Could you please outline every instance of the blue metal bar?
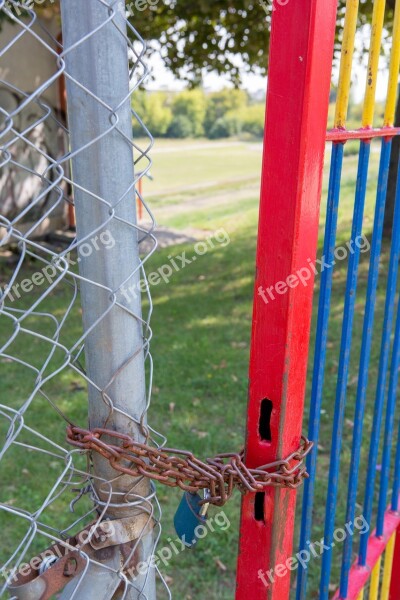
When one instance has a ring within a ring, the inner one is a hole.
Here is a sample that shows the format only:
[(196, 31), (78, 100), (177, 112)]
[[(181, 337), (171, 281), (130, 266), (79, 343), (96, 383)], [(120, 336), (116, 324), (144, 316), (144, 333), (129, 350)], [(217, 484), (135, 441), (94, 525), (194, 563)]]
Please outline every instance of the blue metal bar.
[[(399, 422), (396, 450), (394, 472), (394, 479), (393, 486), (391, 503), (391, 507), (393, 511), (397, 511), (399, 506), (400, 480), (400, 424)], [(400, 222), (394, 220), (393, 224), (393, 228), (400, 228)], [(399, 320), (399, 313), (398, 311), (397, 320), (397, 327)], [(400, 300), (398, 310), (400, 312)], [(396, 391), (395, 386), (394, 387), (394, 391)]]
[[(394, 478), (392, 494), (391, 505), (391, 509), (394, 511), (398, 511), (399, 505), (400, 481), (400, 424), (399, 422), (398, 430), (396, 450), (394, 470)], [(400, 298), (399, 301), (396, 329), (399, 325), (400, 315)], [(400, 228), (400, 222), (394, 220), (393, 224), (393, 228)], [(397, 381), (395, 386), (393, 381), (393, 393), (396, 394)], [(391, 392), (389, 386), (389, 395)], [(396, 340), (394, 345), (396, 348)], [(397, 328), (396, 331), (397, 334)]]
[(400, 422), (399, 424), (397, 442), (395, 461), (394, 474), (394, 479), (391, 504), (391, 509), (396, 512), (398, 509), (399, 504), (400, 482), (400, 472), (399, 474), (400, 466)]
[[(383, 138), (381, 152), (373, 232), (372, 236), (370, 260), (362, 338), (359, 373), (354, 421), (354, 426), (347, 502), (346, 523), (354, 523), (358, 484), (361, 447), (365, 408), (372, 340), (375, 312), (376, 296), (379, 274), (379, 270), (385, 209), (392, 142)], [(341, 598), (347, 598), (349, 573), (352, 562), (352, 536), (347, 536), (344, 543), (340, 588), (340, 594)]]
[[(396, 512), (399, 507), (400, 479), (400, 422), (399, 422), (397, 438), (396, 453), (395, 457), (394, 476), (391, 504), (391, 509)], [(400, 300), (399, 302), (398, 311), (400, 311)], [(399, 312), (396, 319), (399, 321)]]
[[(331, 298), (333, 267), (324, 269), (321, 274), (318, 314), (314, 358), (313, 374), (310, 409), (308, 436), (315, 444), (307, 459), (307, 469), (310, 476), (305, 482), (303, 495), (302, 516), (300, 539), (300, 550), (308, 548), (306, 542), (310, 540), (314, 499), (316, 470), (320, 424), (320, 416), (324, 378), (327, 341)], [(344, 146), (340, 143), (333, 143), (332, 150), (329, 186), (328, 191), (327, 208), (323, 254), (324, 262), (333, 266), (336, 236)], [(305, 600), (307, 589), (307, 571), (299, 565), (296, 595), (296, 600)]]
[(352, 339), (352, 334), (358, 274), (360, 251), (360, 239), (362, 231), (370, 152), (370, 141), (361, 141), (352, 229), (351, 240), (351, 251), (349, 256), (344, 309), (340, 352), (336, 393), (329, 475), (324, 538), (325, 545), (331, 547), (323, 553), (320, 586), (320, 600), (328, 600), (332, 557), (332, 546), (335, 523), (335, 519), (339, 478), (340, 458), (343, 424), (345, 411), (347, 386)]
[[(363, 515), (368, 524), (371, 525), (371, 518), (375, 486), (376, 472), (385, 393), (391, 341), (390, 340), (393, 322), (398, 266), (400, 255), (400, 229), (398, 225), (400, 218), (400, 178), (398, 178), (394, 214), (394, 225), (393, 229), (386, 296), (382, 338), (377, 387), (368, 463)], [(369, 535), (370, 531), (360, 535), (359, 564), (363, 566), (366, 562)]]
[(380, 479), (380, 489), (376, 533), (377, 537), (383, 535), (384, 515), (387, 508), (387, 496), (389, 484), (391, 454), (394, 425), (394, 419), (396, 404), (396, 396), (398, 381), (398, 372), (400, 361), (400, 302), (399, 302), (396, 322), (389, 382), (388, 399), (386, 411), (386, 416), (384, 440), (384, 444), (382, 456), (382, 465)]

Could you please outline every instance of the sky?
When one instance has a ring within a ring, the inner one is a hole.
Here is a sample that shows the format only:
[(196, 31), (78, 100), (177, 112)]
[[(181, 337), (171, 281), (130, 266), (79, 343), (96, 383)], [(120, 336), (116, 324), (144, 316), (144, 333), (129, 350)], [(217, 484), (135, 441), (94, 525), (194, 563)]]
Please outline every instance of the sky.
[[(178, 79), (165, 67), (164, 62), (159, 53), (154, 53), (148, 62), (150, 68), (154, 79), (147, 81), (146, 88), (150, 90), (158, 90), (166, 88), (172, 91), (179, 91), (185, 88), (186, 84)], [(261, 75), (243, 73), (243, 87), (252, 94), (260, 91), (265, 92), (266, 88), (266, 77)], [(204, 87), (212, 91), (218, 91), (226, 87), (232, 87), (232, 85), (227, 77), (220, 76), (215, 73), (209, 73), (204, 75)]]
[[(161, 56), (156, 52), (149, 61), (149, 65), (152, 71), (153, 80), (148, 80), (146, 88), (150, 90), (154, 90), (167, 89), (173, 91), (179, 91), (185, 88), (186, 84), (178, 79), (168, 71)], [(364, 94), (367, 73), (366, 64), (360, 65), (359, 60), (355, 57), (353, 68), (353, 80), (352, 89), (354, 102), (358, 103), (362, 101)], [(243, 88), (252, 94), (265, 93), (267, 82), (266, 76), (255, 74), (248, 74), (243, 71)], [(209, 73), (204, 75), (204, 85), (207, 90), (213, 91), (217, 91), (225, 87), (232, 87), (229, 79), (214, 73)], [(377, 101), (385, 100), (388, 80), (388, 71), (385, 59), (381, 57), (380, 69), (378, 77), (377, 88)], [(362, 48), (362, 37), (370, 33), (368, 32), (359, 32), (356, 41), (356, 47)], [(334, 68), (333, 73), (333, 81), (337, 84), (338, 74), (338, 68)]]

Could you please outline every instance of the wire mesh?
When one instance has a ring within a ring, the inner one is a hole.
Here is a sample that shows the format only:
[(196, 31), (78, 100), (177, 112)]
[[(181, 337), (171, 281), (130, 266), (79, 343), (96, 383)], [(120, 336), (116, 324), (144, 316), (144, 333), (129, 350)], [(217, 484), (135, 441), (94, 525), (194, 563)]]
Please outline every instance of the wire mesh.
[[(71, 173), (71, 158), (78, 159), (86, 148), (71, 153), (69, 132), (62, 102), (64, 79), (70, 77), (66, 68), (65, 53), (60, 36), (60, 12), (58, 2), (44, 12), (29, 1), (0, 0), (0, 14), (3, 44), (0, 53), (0, 145), (1, 149), (0, 194), (0, 284), (0, 373), (2, 379), (0, 409), (0, 523), (2, 534), (0, 597), (8, 597), (10, 582), (23, 564), (55, 542), (60, 544), (91, 523), (100, 524), (111, 507), (137, 508), (155, 521), (153, 553), (159, 537), (161, 512), (153, 485), (146, 496), (142, 496), (140, 481), (127, 493), (116, 497), (115, 480), (97, 478), (89, 455), (71, 448), (65, 442), (65, 424), (85, 425), (88, 389), (95, 388), (106, 405), (109, 417), (117, 414), (129, 425), (139, 426), (144, 439), (158, 448), (165, 444), (165, 438), (146, 424), (146, 414), (150, 404), (153, 370), (150, 348), (152, 304), (144, 266), (157, 247), (154, 218), (138, 188), (138, 183), (151, 169), (152, 136), (133, 107), (131, 116), (142, 128), (143, 144), (124, 138), (133, 148), (135, 178), (122, 198), (99, 197), (93, 190), (85, 189), (88, 201), (102, 204), (108, 217), (85, 237), (68, 233), (54, 235), (78, 189)], [(129, 279), (140, 278), (145, 314), (133, 314), (123, 301), (126, 279), (115, 289), (101, 287), (95, 278), (83, 277), (78, 267), (87, 254), (118, 244), (109, 231), (119, 218), (117, 206), (125, 202), (135, 202), (136, 193), (146, 213), (145, 223), (123, 222), (138, 239), (140, 254), (139, 267), (132, 267)], [(111, 378), (101, 386), (88, 375), (84, 349), (88, 337), (112, 311), (124, 312), (144, 330), (142, 347), (116, 368)], [(135, 93), (149, 73), (145, 62), (146, 44), (134, 27), (126, 20), (127, 33), (120, 28), (122, 1), (89, 0), (91, 4), (104, 6), (104, 24), (114, 22), (127, 49), (132, 107)], [(131, 546), (123, 564), (105, 564), (83, 551), (85, 568), (65, 598), (77, 598), (92, 565), (115, 574), (119, 587), (111, 597), (147, 599), (147, 576), (138, 579), (127, 568), (142, 541), (143, 533)], [(129, 363), (139, 359), (142, 352), (146, 368), (146, 409), (139, 415), (122, 410), (115, 395), (118, 383)], [(93, 294), (106, 293), (109, 300), (107, 310), (86, 331), (81, 324), (81, 290), (83, 283), (92, 285)], [(96, 98), (101, 109), (110, 112), (109, 126), (99, 137), (120, 133), (117, 115), (121, 106), (105, 106)], [(169, 598), (170, 592), (156, 565), (162, 588)]]

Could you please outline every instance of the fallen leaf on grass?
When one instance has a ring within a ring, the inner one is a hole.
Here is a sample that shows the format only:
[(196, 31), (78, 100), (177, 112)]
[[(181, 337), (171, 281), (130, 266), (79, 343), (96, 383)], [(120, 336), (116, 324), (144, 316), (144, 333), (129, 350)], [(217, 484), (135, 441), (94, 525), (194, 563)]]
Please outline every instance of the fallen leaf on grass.
[(224, 369), (227, 367), (227, 362), (224, 358), (219, 365), (212, 365), (213, 370)]
[(248, 346), (247, 342), (231, 342), (231, 347), (235, 349), (242, 348), (247, 348)]
[(216, 558), (215, 561), (217, 566), (222, 572), (226, 572), (227, 571), (227, 567), (222, 562), (219, 558)]
[(82, 382), (74, 381), (72, 381), (70, 385), (70, 389), (74, 392), (83, 391), (86, 389)]

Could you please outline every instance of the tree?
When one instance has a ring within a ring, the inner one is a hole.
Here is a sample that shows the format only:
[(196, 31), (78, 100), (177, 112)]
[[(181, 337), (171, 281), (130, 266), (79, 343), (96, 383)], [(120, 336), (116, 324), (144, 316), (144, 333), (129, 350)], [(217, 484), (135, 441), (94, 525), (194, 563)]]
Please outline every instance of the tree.
[(185, 117), (187, 121), (191, 124), (192, 130), (192, 134), (196, 137), (204, 135), (204, 126), (203, 126), (207, 108), (207, 100), (203, 91), (199, 89), (183, 91), (175, 96), (172, 102), (172, 110), (174, 117)]
[[(238, 110), (245, 107), (248, 102), (248, 95), (244, 90), (236, 89), (225, 89), (218, 92), (213, 93), (208, 96), (207, 109), (204, 124), (206, 134), (210, 137), (224, 137), (226, 136), (216, 135), (216, 129), (222, 132), (225, 126), (222, 121), (227, 113)], [(215, 127), (218, 121), (218, 128)], [(227, 129), (227, 135), (234, 135), (228, 133)]]
[(243, 124), (239, 115), (235, 112), (230, 112), (232, 113), (228, 113), (223, 117), (218, 118), (209, 130), (207, 135), (211, 139), (218, 139), (230, 137), (238, 135), (242, 133), (243, 129)]
[[(155, 137), (160, 137), (165, 136), (171, 124), (173, 117), (172, 111), (168, 104), (168, 94), (161, 92), (147, 92), (139, 91), (133, 95), (132, 102), (132, 107), (138, 114), (146, 126)], [(143, 130), (140, 125), (134, 123), (134, 133), (138, 135), (143, 134)]]
[(188, 117), (184, 115), (177, 115), (172, 121), (170, 126), (168, 130), (168, 137), (181, 139), (191, 137), (194, 135), (192, 123)]
[[(239, 86), (243, 69), (250, 71), (256, 69), (265, 74), (268, 64), (269, 35), (273, 3), (276, 10), (285, 10), (285, 6), (279, 6), (279, 0), (190, 0), (132, 0), (126, 0), (133, 14), (130, 19), (133, 26), (148, 43), (150, 52), (161, 49), (167, 67), (182, 80), (186, 80), (194, 87), (202, 81), (203, 70), (227, 75), (235, 85)], [(373, 0), (361, 0), (359, 12), (359, 27), (369, 22), (372, 14)], [(337, 36), (339, 41), (346, 0), (339, 0)], [(387, 0), (386, 25), (390, 28), (392, 22), (395, 0)], [(393, 165), (397, 163), (400, 144), (394, 144), (392, 158)], [(44, 0), (43, 8), (50, 6), (57, 10), (54, 0)], [(387, 207), (389, 216), (393, 206), (393, 198), (389, 193)], [(237, 56), (242, 58), (243, 67), (238, 65)], [(390, 170), (393, 177), (394, 169)]]
[[(249, 71), (256, 68), (266, 73), (268, 61), (269, 32), (273, 4), (276, 10), (285, 10), (285, 6), (279, 6), (279, 0), (190, 0), (126, 0), (132, 25), (148, 43), (150, 51), (161, 49), (167, 66), (174, 74), (194, 85), (201, 81), (203, 70), (226, 74), (235, 83), (239, 84), (243, 68)], [(373, 0), (361, 0), (359, 14), (359, 27), (369, 21), (372, 13)], [(59, 12), (59, 0), (40, 0), (36, 5), (36, 10)], [(346, 0), (339, 0), (337, 35), (340, 37), (342, 21)], [(388, 0), (387, 23), (392, 23), (395, 0)], [(237, 55), (241, 56), (243, 67), (237, 63)], [(4, 13), (0, 13), (0, 18), (5, 18)]]
[[(150, 43), (150, 49), (157, 46), (150, 40), (158, 40), (162, 47), (167, 67), (176, 75), (194, 85), (201, 82), (203, 71), (214, 71), (228, 76), (234, 84), (239, 85), (241, 74), (236, 58), (240, 55), (245, 69), (249, 71), (255, 68), (266, 73), (268, 62), (269, 35), (272, 10), (268, 11), (265, 7), (272, 4), (272, 0), (261, 2), (253, 0), (161, 0), (157, 5), (141, 13), (137, 12), (132, 18), (132, 23)], [(392, 149), (390, 178), (385, 219), (385, 229), (390, 231), (393, 215), (397, 169), (400, 152), (400, 140), (396, 138)], [(369, 22), (372, 14), (373, 0), (360, 1), (359, 20), (360, 27)], [(338, 51), (342, 22), (346, 1), (339, 0), (337, 40)], [(389, 29), (392, 22), (395, 0), (387, 0), (386, 25)], [(400, 98), (395, 123), (400, 127)], [(284, 6), (279, 7), (279, 3), (274, 1), (276, 10), (285, 10)]]
[(256, 137), (262, 138), (264, 132), (265, 118), (265, 107), (260, 104), (254, 104), (256, 105), (251, 105), (242, 110), (243, 131), (248, 133)]
[[(151, 49), (155, 50), (160, 44), (168, 68), (176, 75), (194, 85), (201, 81), (203, 69), (225, 74), (235, 83), (239, 85), (242, 68), (237, 61), (237, 54), (242, 58), (244, 68), (249, 71), (257, 67), (262, 72), (266, 72), (268, 60), (269, 35), (273, 3), (276, 10), (285, 10), (285, 6), (279, 6), (278, 0), (204, 0), (160, 0), (153, 6), (155, 0), (151, 0), (145, 10), (135, 10), (135, 3), (131, 2), (133, 13), (131, 20), (132, 24), (149, 43)], [(360, 1), (359, 22), (360, 27), (371, 20), (373, 0)], [(342, 21), (346, 0), (339, 0), (337, 36), (340, 37)], [(388, 0), (387, 23), (392, 23), (395, 0)]]

